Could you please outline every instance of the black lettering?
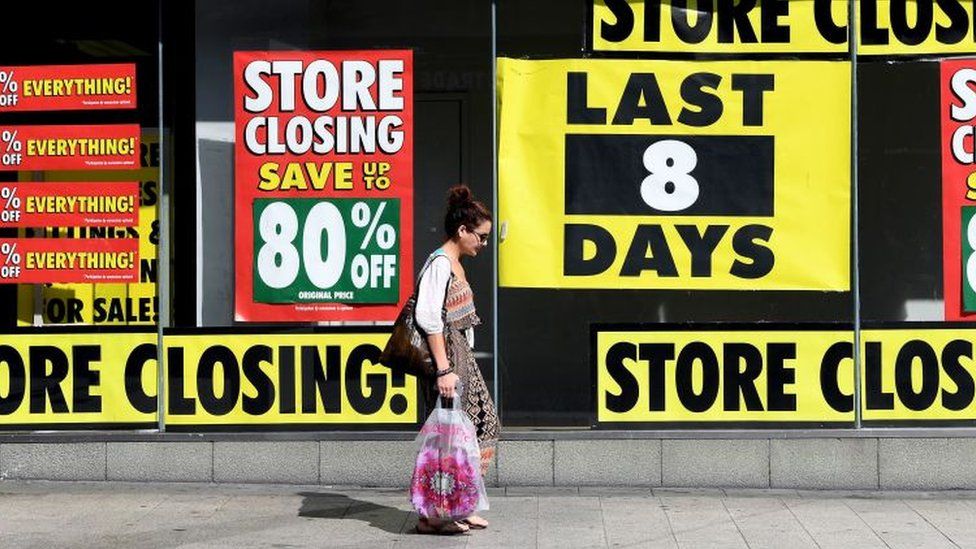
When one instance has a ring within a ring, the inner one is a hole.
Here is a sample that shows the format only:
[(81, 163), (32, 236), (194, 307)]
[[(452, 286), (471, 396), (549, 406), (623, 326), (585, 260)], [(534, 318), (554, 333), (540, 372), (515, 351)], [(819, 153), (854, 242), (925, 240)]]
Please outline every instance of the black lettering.
[(242, 358), (241, 364), (243, 375), (257, 391), (256, 396), (251, 396), (246, 393), (242, 394), (242, 409), (247, 415), (259, 416), (269, 411), (273, 407), (275, 396), (275, 390), (273, 382), (266, 372), (261, 367), (262, 363), (272, 364), (272, 347), (265, 345), (255, 345), (247, 349)]
[(848, 395), (842, 392), (839, 385), (838, 375), (841, 361), (847, 359), (853, 359), (853, 343), (844, 341), (832, 344), (825, 353), (822, 359), (820, 370), (820, 381), (821, 391), (828, 405), (833, 409), (839, 412), (851, 412), (854, 408), (854, 394)]
[[(644, 270), (652, 270), (662, 277), (678, 277), (678, 272), (663, 231), (660, 225), (646, 225), (642, 224), (637, 227), (619, 276), (640, 276)], [(646, 256), (649, 248), (651, 252), (651, 257)]]
[(611, 24), (601, 20), (600, 35), (604, 40), (611, 42), (620, 42), (626, 39), (633, 32), (634, 24), (634, 14), (627, 0), (606, 0), (605, 5), (612, 13), (616, 19), (615, 23)]
[(144, 181), (140, 183), (140, 207), (147, 206), (155, 206), (158, 200), (158, 183), (155, 181)]
[(46, 303), (45, 310), (47, 320), (52, 323), (63, 323), (65, 320), (66, 311), (67, 309), (63, 300), (59, 298), (48, 298)]
[(72, 408), (74, 413), (96, 413), (101, 411), (101, 395), (91, 395), (91, 387), (100, 385), (100, 372), (91, 369), (91, 363), (100, 361), (100, 345), (78, 345), (72, 347)]
[(707, 225), (704, 234), (700, 234), (697, 227), (693, 225), (676, 225), (676, 229), (691, 254), (691, 273), (693, 277), (710, 277), (712, 273), (712, 256), (714, 251), (729, 227), (728, 225)]
[(27, 378), (24, 361), (18, 350), (9, 345), (0, 345), (0, 364), (6, 364), (8, 384), (8, 392), (6, 396), (0, 396), (0, 415), (10, 415), (18, 409), (23, 401), (26, 391)]
[(716, 91), (721, 81), (721, 75), (701, 72), (690, 75), (682, 82), (680, 92), (683, 100), (690, 105), (698, 107), (697, 112), (683, 107), (678, 117), (678, 122), (685, 125), (699, 127), (709, 126), (719, 120), (723, 112), (723, 105), (721, 99), (716, 94), (705, 92), (706, 87)]
[(884, 392), (882, 385), (883, 376), (882, 367), (882, 346), (880, 342), (866, 342), (864, 356), (865, 374), (865, 408), (871, 410), (894, 410), (894, 394), (889, 392)]
[(743, 126), (762, 126), (764, 118), (764, 93), (775, 89), (775, 78), (773, 74), (732, 74), (732, 90), (742, 91), (743, 117)]
[(835, 23), (832, 16), (831, 5), (834, 0), (814, 0), (814, 9), (815, 23), (820, 34), (824, 39), (833, 44), (839, 44), (844, 43), (847, 39), (847, 27)]
[(737, 28), (741, 43), (757, 43), (758, 39), (748, 17), (749, 12), (756, 6), (757, 0), (718, 0), (718, 43), (735, 43), (735, 32)]
[(612, 124), (617, 125), (630, 125), (638, 118), (645, 118), (652, 124), (668, 125), (672, 123), (655, 75), (651, 73), (631, 73), (616, 110)]
[(674, 359), (674, 345), (661, 343), (643, 343), (639, 345), (640, 359), (648, 361), (649, 395), (649, 411), (665, 411), (666, 402), (665, 363)]
[[(29, 402), (29, 410), (31, 414), (44, 414), (47, 410), (46, 403), (50, 400), (52, 413), (68, 413), (69, 411), (64, 394), (60, 385), (66, 378), (69, 371), (68, 358), (62, 350), (53, 346), (30, 346), (29, 355), (31, 388)], [(48, 363), (50, 363), (50, 373), (48, 373)]]
[[(903, 345), (897, 355), (895, 365), (895, 387), (899, 399), (908, 409), (916, 411), (928, 409), (934, 403), (939, 391), (939, 366), (938, 359), (934, 351), (926, 342), (919, 340), (912, 340)], [(917, 358), (921, 364), (922, 384), (919, 392), (915, 392), (912, 381), (913, 368)]]
[[(221, 416), (230, 413), (236, 405), (241, 391), (241, 375), (236, 356), (230, 349), (222, 345), (215, 345), (206, 349), (200, 357), (197, 373), (198, 398), (204, 410), (212, 415)], [(217, 364), (221, 364), (223, 375), (223, 388), (221, 396), (217, 397), (214, 382), (214, 376)]]
[[(587, 276), (596, 275), (606, 271), (612, 264), (616, 256), (616, 243), (611, 233), (602, 227), (588, 224), (565, 224), (564, 229), (564, 276)], [(584, 258), (584, 245), (586, 241), (593, 243), (596, 251), (592, 258)]]
[(768, 343), (767, 348), (767, 405), (769, 411), (796, 411), (796, 395), (785, 393), (785, 386), (795, 384), (795, 368), (785, 367), (785, 361), (796, 359), (796, 345), (792, 343)]
[(942, 366), (947, 375), (956, 386), (956, 391), (951, 393), (944, 389), (942, 391), (942, 402), (944, 407), (950, 410), (964, 410), (972, 404), (974, 397), (974, 381), (972, 376), (960, 362), (960, 358), (964, 357), (971, 360), (973, 356), (973, 346), (971, 342), (964, 340), (953, 340), (946, 345), (941, 354)]
[(747, 411), (763, 411), (763, 405), (756, 387), (756, 381), (762, 372), (762, 356), (759, 350), (752, 345), (744, 343), (728, 343), (723, 346), (723, 410), (728, 411), (739, 411), (741, 404), (739, 396), (741, 394)]
[(763, 0), (761, 6), (761, 34), (763, 43), (790, 43), (790, 26), (780, 23), (779, 18), (789, 15), (789, 0)]
[(729, 272), (734, 276), (746, 279), (756, 279), (767, 275), (774, 268), (775, 258), (771, 249), (758, 243), (757, 241), (768, 243), (772, 235), (773, 229), (769, 226), (754, 224), (744, 226), (735, 232), (732, 242), (734, 251), (742, 257), (747, 259), (751, 259), (751, 263), (746, 263), (736, 258)]
[(85, 304), (79, 299), (75, 298), (67, 298), (67, 311), (66, 315), (69, 323), (82, 323), (83, 321), (81, 313)]
[(639, 386), (636, 378), (633, 374), (624, 364), (624, 359), (637, 360), (637, 346), (627, 342), (617, 342), (607, 350), (606, 359), (607, 372), (611, 379), (620, 386), (620, 395), (615, 395), (609, 390), (605, 392), (607, 410), (617, 413), (623, 413), (633, 409), (639, 399)]
[(106, 321), (107, 317), (107, 311), (105, 307), (106, 298), (95, 298), (93, 302), (93, 319), (94, 323), (102, 323)]
[(606, 124), (606, 108), (596, 108), (588, 106), (588, 74), (584, 72), (568, 72), (567, 77), (567, 124)]
[(912, 28), (908, 21), (907, 8), (908, 0), (891, 0), (889, 4), (891, 28), (896, 38), (902, 43), (908, 45), (917, 45), (923, 42), (930, 32), (934, 17), (932, 0), (913, 0), (912, 3), (917, 9), (916, 25)]
[(889, 41), (888, 30), (880, 28), (878, 24), (877, 2), (873, 0), (871, 1), (863, 1), (859, 3), (860, 7), (860, 40), (863, 45), (886, 45)]
[(956, 0), (935, 0), (950, 22), (949, 26), (945, 26), (938, 22), (936, 24), (936, 40), (943, 44), (955, 44), (960, 42), (965, 38), (967, 29), (969, 25), (968, 15), (964, 7)]
[(358, 413), (368, 415), (373, 414), (381, 409), (386, 399), (387, 375), (380, 373), (370, 373), (365, 376), (365, 385), (370, 389), (367, 397), (362, 382), (362, 371), (364, 362), (368, 361), (373, 364), (378, 364), (381, 350), (374, 345), (364, 344), (356, 347), (351, 351), (347, 362), (345, 375), (346, 389), (346, 394), (352, 408)]
[(134, 348), (127, 358), (124, 370), (124, 388), (128, 402), (138, 411), (145, 414), (157, 412), (157, 400), (155, 396), (150, 396), (145, 390), (142, 384), (142, 374), (147, 362), (157, 360), (157, 345), (150, 343), (143, 343)]
[(125, 316), (121, 301), (119, 298), (111, 298), (109, 301), (109, 307), (107, 321), (117, 321), (121, 322), (125, 320)]
[[(703, 412), (707, 410), (713, 405), (718, 394), (720, 378), (719, 366), (716, 355), (708, 345), (702, 342), (692, 342), (683, 348), (677, 358), (675, 378), (677, 394), (682, 405), (691, 412)], [(702, 385), (701, 394), (694, 393), (693, 375), (696, 361), (701, 364), (702, 376)]]
[(292, 346), (279, 346), (278, 352), (279, 388), (280, 395), (279, 410), (281, 414), (294, 414), (296, 410), (297, 401), (296, 392), (295, 348)]
[(157, 283), (157, 271), (158, 259), (140, 259), (140, 282), (147, 283), (145, 282), (153, 283)]
[(688, 0), (671, 0), (671, 20), (676, 36), (682, 41), (688, 44), (698, 44), (705, 40), (711, 31), (713, 20), (714, 0), (699, 0), (695, 25), (691, 25), (689, 16), (692, 11), (688, 7)]
[(340, 347), (335, 345), (329, 345), (325, 347), (326, 355), (326, 361), (324, 371), (317, 346), (305, 346), (301, 347), (302, 413), (317, 413), (316, 395), (321, 399), (325, 413), (341, 413), (341, 356)]
[(643, 40), (646, 42), (660, 42), (661, 12), (661, 0), (644, 0), (644, 11)]
[(181, 347), (172, 347), (168, 350), (167, 369), (167, 373), (169, 380), (169, 392), (167, 396), (168, 404), (168, 413), (171, 415), (191, 415), (195, 414), (196, 408), (194, 399), (185, 397), (184, 349)]

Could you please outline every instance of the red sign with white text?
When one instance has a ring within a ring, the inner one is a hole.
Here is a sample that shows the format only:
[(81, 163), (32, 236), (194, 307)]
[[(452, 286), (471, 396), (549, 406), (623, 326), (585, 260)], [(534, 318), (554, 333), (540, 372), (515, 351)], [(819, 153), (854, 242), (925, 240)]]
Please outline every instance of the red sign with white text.
[(114, 227), (138, 225), (140, 191), (138, 182), (83, 182), (79, 183), (17, 182), (0, 182), (0, 228), (23, 227)]
[(410, 50), (367, 50), (363, 51), (251, 51), (234, 53), (235, 129), (235, 319), (241, 321), (302, 322), (355, 320), (392, 321), (413, 290), (413, 56)]
[(136, 123), (115, 125), (53, 125), (31, 126), (0, 126), (0, 171), (86, 170), (139, 169), (140, 128)]
[(52, 111), (59, 110), (119, 109), (136, 109), (136, 64), (120, 64), (17, 66), (0, 66), (0, 112)]
[(0, 239), (0, 284), (45, 283), (129, 283), (138, 282), (139, 265), (138, 250), (138, 239), (68, 239), (46, 238), (21, 238), (17, 239)]
[(976, 320), (976, 310), (966, 310), (963, 297), (967, 290), (971, 293), (976, 289), (976, 253), (971, 257), (963, 257), (963, 238), (965, 234), (971, 249), (976, 247), (976, 227), (962, 227), (963, 207), (976, 205), (976, 156), (974, 152), (974, 127), (976, 123), (976, 60), (955, 60), (941, 62), (941, 104), (940, 108), (942, 149), (943, 265), (945, 321)]

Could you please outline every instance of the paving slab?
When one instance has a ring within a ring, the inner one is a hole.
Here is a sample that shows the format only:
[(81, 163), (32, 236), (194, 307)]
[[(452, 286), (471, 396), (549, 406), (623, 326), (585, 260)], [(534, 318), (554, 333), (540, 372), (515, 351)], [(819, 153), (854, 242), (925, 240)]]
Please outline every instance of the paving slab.
[(555, 493), (541, 487), (514, 487), (490, 497), (491, 509), (482, 514), (491, 522), (489, 529), (455, 537), (426, 536), (415, 533), (417, 518), (402, 490), (327, 487), (318, 485), (98, 482), (0, 481), (0, 547), (167, 547), (234, 548), (243, 547), (430, 548), (719, 547), (780, 548), (837, 547), (976, 548), (976, 492), (820, 492), (816, 498), (786, 490), (657, 490), (639, 492), (598, 488)]

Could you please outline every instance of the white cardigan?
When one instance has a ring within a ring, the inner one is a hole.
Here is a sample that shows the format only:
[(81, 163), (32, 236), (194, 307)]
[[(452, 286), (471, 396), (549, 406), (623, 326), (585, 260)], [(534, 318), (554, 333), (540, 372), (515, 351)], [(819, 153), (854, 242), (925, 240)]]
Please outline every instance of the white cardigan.
[[(429, 265), (421, 276), (415, 308), (415, 315), (417, 324), (426, 334), (438, 334), (443, 332), (444, 328), (442, 316), (443, 305), (446, 297), (447, 285), (450, 279), (452, 269), (450, 258), (442, 254), (437, 254), (428, 259)], [(474, 348), (474, 336), (473, 329), (469, 328), (465, 330), (465, 335), (471, 348)]]

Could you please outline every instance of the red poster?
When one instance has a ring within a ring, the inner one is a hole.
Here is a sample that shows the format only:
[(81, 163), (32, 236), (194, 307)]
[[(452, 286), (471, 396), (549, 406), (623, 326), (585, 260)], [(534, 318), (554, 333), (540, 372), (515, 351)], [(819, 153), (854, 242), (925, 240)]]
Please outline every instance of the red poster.
[(377, 50), (369, 51), (269, 51), (234, 53), (235, 119), (235, 319), (241, 321), (303, 322), (351, 320), (392, 321), (413, 290), (413, 56), (410, 50)]
[(967, 310), (963, 297), (965, 293), (972, 293), (976, 287), (976, 257), (963, 257), (963, 235), (968, 234), (969, 248), (976, 248), (976, 227), (962, 227), (963, 207), (976, 205), (976, 159), (974, 155), (974, 126), (976, 122), (976, 60), (957, 60), (941, 62), (941, 105), (940, 110), (941, 124), (943, 220), (943, 262), (945, 321), (976, 320), (976, 310)]
[(0, 66), (0, 113), (7, 112), (105, 109), (136, 109), (136, 64), (121, 64), (18, 66)]
[(30, 183), (24, 182), (0, 182), (0, 228), (21, 227), (113, 227), (138, 225), (140, 198), (139, 182)]
[(138, 282), (139, 263), (138, 252), (138, 239), (84, 239), (23, 238), (19, 239), (0, 239), (0, 284), (41, 283), (129, 283)]
[(55, 125), (33, 126), (0, 126), (0, 171), (67, 170), (111, 170), (139, 168), (140, 129), (137, 124), (118, 125)]

